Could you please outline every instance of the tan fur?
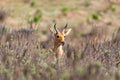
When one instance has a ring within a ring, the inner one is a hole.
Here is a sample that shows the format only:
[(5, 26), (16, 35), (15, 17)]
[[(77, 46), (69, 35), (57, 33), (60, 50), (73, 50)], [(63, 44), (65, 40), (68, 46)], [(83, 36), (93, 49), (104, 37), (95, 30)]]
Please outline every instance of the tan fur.
[(60, 46), (55, 48), (54, 47), (54, 51), (56, 55), (56, 59), (57, 58), (63, 55), (64, 53), (62, 46)]
[[(54, 52), (56, 53), (56, 57), (61, 56), (62, 56), (64, 52), (63, 49), (63, 45), (62, 47), (61, 42), (64, 42), (64, 34), (63, 34), (59, 32), (60, 33), (57, 33), (53, 36), (55, 36), (54, 39)], [(56, 37), (59, 36), (59, 38)]]
[(56, 32), (54, 32), (50, 29), (51, 32), (54, 33), (54, 46), (53, 50), (55, 53), (55, 55), (58, 61), (58, 58), (62, 57), (64, 55), (63, 46), (62, 44), (65, 42), (65, 36), (69, 34), (71, 30), (72, 29), (66, 29), (67, 25), (65, 27), (61, 33), (58, 29), (57, 31), (56, 25), (55, 23), (54, 27)]

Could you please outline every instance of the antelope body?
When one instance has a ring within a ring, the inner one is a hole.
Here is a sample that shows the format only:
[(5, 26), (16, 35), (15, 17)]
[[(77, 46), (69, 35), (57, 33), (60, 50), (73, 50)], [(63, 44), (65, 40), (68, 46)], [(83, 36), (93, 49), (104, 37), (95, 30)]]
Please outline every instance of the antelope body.
[(54, 31), (50, 29), (50, 30), (54, 35), (54, 46), (53, 50), (55, 53), (55, 55), (58, 62), (58, 58), (62, 57), (64, 55), (63, 46), (65, 43), (65, 36), (66, 36), (70, 33), (71, 29), (72, 28), (67, 29), (67, 23), (66, 25), (61, 32), (56, 28), (56, 23), (54, 26), (54, 30), (56, 31)]

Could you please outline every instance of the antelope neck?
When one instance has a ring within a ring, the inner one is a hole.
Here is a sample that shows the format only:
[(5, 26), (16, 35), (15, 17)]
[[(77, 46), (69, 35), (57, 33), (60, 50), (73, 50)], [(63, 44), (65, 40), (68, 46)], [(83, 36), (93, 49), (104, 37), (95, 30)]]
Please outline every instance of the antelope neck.
[(56, 49), (60, 47), (62, 48), (62, 47), (61, 43), (54, 42), (54, 49)]
[(64, 51), (63, 52), (63, 47), (60, 43), (58, 44), (59, 43), (54, 43), (54, 50), (57, 55), (62, 55)]

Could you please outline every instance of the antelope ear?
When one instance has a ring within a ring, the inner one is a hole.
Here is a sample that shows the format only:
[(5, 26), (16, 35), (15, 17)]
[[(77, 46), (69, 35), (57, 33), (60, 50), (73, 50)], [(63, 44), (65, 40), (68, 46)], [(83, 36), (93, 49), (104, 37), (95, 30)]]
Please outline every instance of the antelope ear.
[(65, 29), (61, 32), (66, 36), (71, 32), (71, 28), (69, 29)]

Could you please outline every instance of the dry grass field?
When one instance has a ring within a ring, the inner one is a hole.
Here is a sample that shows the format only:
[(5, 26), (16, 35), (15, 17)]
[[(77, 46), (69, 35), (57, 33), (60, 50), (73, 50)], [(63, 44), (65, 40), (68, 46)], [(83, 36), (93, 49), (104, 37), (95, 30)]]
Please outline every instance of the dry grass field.
[[(68, 0), (70, 1), (64, 0), (0, 0), (0, 80), (120, 80), (120, 22), (120, 0)], [(65, 26), (66, 22), (68, 25), (68, 27), (72, 28), (71, 34), (66, 37), (65, 45), (63, 47), (65, 52), (65, 56), (61, 60), (57, 69), (56, 67), (55, 60), (55, 55), (51, 48), (53, 45), (53, 37), (48, 28), (51, 27), (51, 29), (56, 22), (58, 28), (61, 29)]]

